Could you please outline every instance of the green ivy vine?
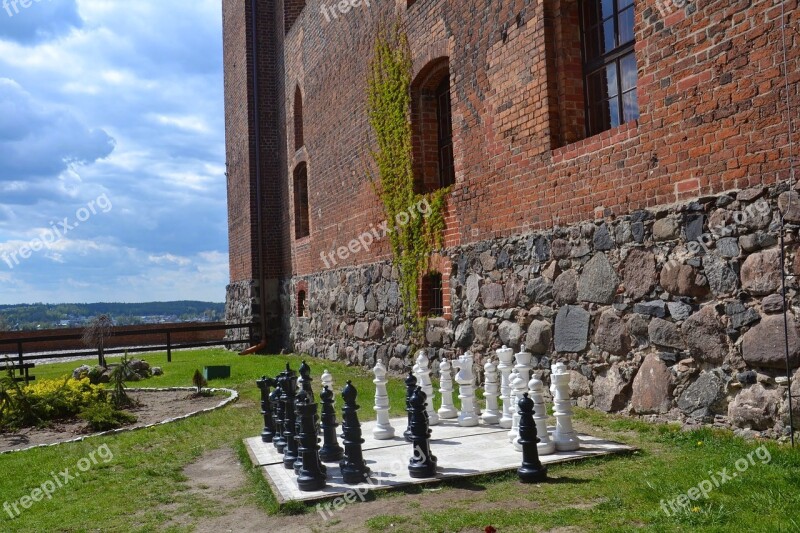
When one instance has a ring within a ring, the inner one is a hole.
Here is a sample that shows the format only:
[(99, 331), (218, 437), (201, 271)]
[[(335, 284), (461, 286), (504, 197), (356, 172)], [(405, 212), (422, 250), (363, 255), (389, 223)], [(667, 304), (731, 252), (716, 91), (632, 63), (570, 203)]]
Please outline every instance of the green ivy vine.
[[(400, 292), (406, 323), (417, 337), (424, 333), (425, 317), (420, 317), (417, 299), (417, 287), (421, 276), (428, 272), (430, 258), (433, 252), (442, 247), (445, 225), (444, 210), (449, 187), (426, 194), (417, 194), (414, 190), (412, 128), (410, 115), (411, 95), (412, 60), (407, 36), (398, 22), (391, 27), (383, 26), (375, 41), (374, 55), (371, 61), (368, 88), (368, 113), (370, 124), (375, 135), (377, 147), (371, 154), (377, 170), (377, 176), (369, 175), (382, 202), (387, 219), (394, 229), (390, 235), (391, 249), (400, 273)], [(408, 213), (425, 202), (430, 206), (427, 216), (410, 217), (408, 224), (394, 223), (403, 212)]]

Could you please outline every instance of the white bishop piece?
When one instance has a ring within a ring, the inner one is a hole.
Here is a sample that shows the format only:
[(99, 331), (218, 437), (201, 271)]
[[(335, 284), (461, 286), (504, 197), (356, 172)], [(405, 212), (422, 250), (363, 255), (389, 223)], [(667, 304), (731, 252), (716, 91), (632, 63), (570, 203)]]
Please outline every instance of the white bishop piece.
[(438, 411), (438, 415), (440, 419), (450, 419), (457, 418), (458, 413), (454, 406), (453, 401), (452, 365), (447, 359), (442, 359), (439, 365), (440, 371), (440, 387), (439, 391), (441, 395), (441, 406)]
[(468, 351), (455, 361), (453, 366), (459, 369), (456, 377), (456, 381), (459, 385), (459, 397), (461, 404), (461, 410), (459, 414), (458, 421), (459, 425), (463, 427), (478, 426), (479, 420), (475, 412), (475, 404), (473, 362), (473, 354)]
[(486, 411), (481, 415), (481, 419), (487, 424), (498, 424), (501, 414), (498, 409), (499, 384), (498, 379), (498, 373), (497, 368), (491, 360), (484, 365), (485, 381), (484, 385), (486, 404)]
[(536, 425), (539, 442), (537, 445), (539, 455), (548, 455), (555, 452), (555, 445), (550, 439), (547, 427), (547, 415), (543, 392), (544, 387), (542, 381), (535, 377), (529, 381), (529, 387), (534, 405), (534, 420)]
[(373, 370), (375, 377), (373, 381), (376, 387), (375, 402), (374, 409), (377, 415), (377, 422), (372, 434), (376, 440), (386, 440), (393, 439), (395, 435), (395, 429), (391, 426), (389, 416), (389, 399), (387, 391), (387, 380), (386, 376), (387, 372), (381, 361), (378, 361)]
[(570, 396), (570, 375), (565, 365), (559, 362), (551, 366), (551, 391), (553, 391), (554, 401), (554, 415), (556, 418), (556, 428), (553, 438), (557, 451), (573, 451), (579, 449), (580, 445), (580, 441), (577, 434), (572, 426), (572, 418), (573, 414), (572, 403)]
[(429, 360), (426, 355), (424, 349), (418, 352), (417, 362), (414, 368), (416, 376), (418, 380), (418, 384), (426, 395), (427, 399), (426, 406), (426, 410), (429, 418), (428, 422), (430, 426), (439, 425), (439, 417), (433, 406), (434, 394), (433, 388), (430, 376)]
[(512, 425), (512, 417), (513, 407), (511, 404), (511, 388), (510, 377), (513, 367), (512, 361), (514, 357), (513, 349), (504, 346), (495, 352), (499, 359), (498, 371), (501, 373), (501, 383), (500, 394), (502, 402), (502, 415), (499, 421), (500, 428), (509, 429)]

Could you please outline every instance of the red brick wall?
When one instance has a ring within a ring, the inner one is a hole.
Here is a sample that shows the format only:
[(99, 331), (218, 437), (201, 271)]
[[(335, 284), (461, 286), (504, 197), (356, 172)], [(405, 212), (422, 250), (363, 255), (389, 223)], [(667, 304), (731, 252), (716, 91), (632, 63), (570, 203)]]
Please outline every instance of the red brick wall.
[[(371, 134), (366, 116), (366, 78), (377, 21), (399, 11), (408, 28), (416, 78), (435, 59), (447, 56), (451, 72), (456, 182), (450, 201), (446, 244), (450, 246), (593, 218), (597, 211), (616, 215), (701, 195), (772, 182), (788, 175), (788, 144), (782, 74), (779, 8), (769, 2), (707, 1), (691, 3), (663, 20), (654, 2), (636, 1), (636, 27), (641, 119), (599, 135), (571, 143), (582, 136), (582, 86), (577, 82), (576, 2), (568, 0), (529, 1), (418, 1), (406, 9), (407, 1), (372, 0), (328, 22), (321, 12), (323, 1), (309, 0), (286, 34), (275, 30), (278, 82), (275, 94), (278, 165), (268, 229), (281, 232), (269, 238), (286, 246), (268, 247), (269, 258), (280, 263), (280, 276), (304, 275), (326, 269), (319, 254), (336, 250), (383, 220), (383, 212), (367, 175)], [(312, 230), (310, 237), (296, 242), (292, 233), (291, 175), (300, 160), (308, 163)], [(797, 83), (800, 78), (797, 2), (786, 3), (792, 29), (788, 31), (790, 91), (796, 121), (799, 107)], [(390, 257), (387, 240), (337, 262), (336, 267), (369, 263)], [(298, 85), (303, 93), (305, 149), (294, 152), (293, 96)], [(232, 277), (236, 277), (252, 253), (232, 220)], [(226, 32), (226, 65), (244, 53), (237, 32)], [(242, 113), (228, 99), (229, 129), (241, 130)], [(234, 93), (242, 83), (235, 70), (226, 71), (226, 84)], [(228, 29), (242, 16), (231, 8), (225, 19)], [(233, 185), (234, 198), (245, 193), (247, 180)], [(285, 13), (293, 13), (297, 3), (286, 0)], [(245, 4), (229, 0), (226, 6)]]

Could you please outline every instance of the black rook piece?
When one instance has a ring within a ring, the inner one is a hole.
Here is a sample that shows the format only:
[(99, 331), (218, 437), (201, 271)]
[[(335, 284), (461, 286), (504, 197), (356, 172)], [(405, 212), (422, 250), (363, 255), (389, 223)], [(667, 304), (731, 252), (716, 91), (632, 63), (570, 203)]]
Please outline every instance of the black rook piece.
[(298, 458), (298, 444), (296, 438), (296, 416), (295, 411), (296, 389), (296, 376), (287, 363), (286, 368), (286, 376), (284, 380), (283, 394), (281, 398), (284, 405), (284, 421), (283, 434), (286, 444), (284, 450), (284, 458), (283, 463), (285, 468), (290, 469), (294, 468), (294, 463)]
[(362, 446), (364, 442), (357, 414), (359, 407), (356, 403), (357, 391), (349, 380), (342, 393), (344, 402), (343, 413), (344, 458), (339, 464), (345, 484), (359, 484), (365, 482), (370, 474), (370, 470), (365, 464), (362, 453)]
[(326, 475), (324, 467), (320, 464), (318, 439), (315, 422), (318, 408), (316, 403), (311, 402), (304, 390), (298, 395), (297, 404), (297, 411), (299, 415), (299, 424), (300, 430), (298, 435), (300, 459), (302, 463), (298, 475), (298, 486), (301, 491), (308, 492), (322, 490), (326, 485)]
[(322, 449), (320, 451), (320, 457), (323, 462), (336, 462), (342, 459), (344, 452), (338, 442), (336, 431), (338, 425), (336, 421), (336, 415), (334, 407), (334, 393), (325, 385), (320, 395), (322, 406), (321, 426), (324, 440)]
[(426, 409), (426, 393), (418, 386), (410, 398), (410, 405), (409, 412), (411, 420), (411, 428), (413, 451), (413, 455), (409, 462), (409, 473), (412, 478), (428, 478), (436, 476), (437, 460), (430, 450), (430, 440), (431, 433), (428, 422), (428, 415)]
[(256, 383), (261, 392), (261, 412), (264, 418), (264, 427), (261, 435), (262, 441), (268, 443), (273, 441), (275, 431), (274, 422), (274, 418), (272, 410), (270, 394), (270, 388), (277, 386), (277, 383), (274, 379), (263, 376), (261, 379), (256, 381)]
[(526, 483), (542, 482), (547, 480), (547, 468), (541, 464), (538, 454), (537, 444), (539, 440), (533, 415), (534, 402), (529, 397), (528, 393), (525, 393), (518, 403), (518, 410), (520, 415), (519, 424), (519, 442), (522, 447), (523, 458), (522, 465), (518, 470), (518, 475), (521, 482)]
[(406, 409), (408, 414), (407, 427), (403, 434), (406, 441), (411, 442), (412, 438), (411, 429), (411, 407), (410, 400), (417, 387), (417, 379), (411, 371), (405, 380), (406, 388)]

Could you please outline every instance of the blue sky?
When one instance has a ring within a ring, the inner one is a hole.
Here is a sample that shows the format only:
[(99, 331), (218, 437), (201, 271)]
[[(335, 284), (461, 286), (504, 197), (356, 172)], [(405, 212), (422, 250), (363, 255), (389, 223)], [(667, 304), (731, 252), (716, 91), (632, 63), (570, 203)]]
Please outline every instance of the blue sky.
[(222, 301), (228, 280), (221, 19), (220, 0), (0, 0), (0, 304), (35, 302), (151, 301), (184, 299)]

